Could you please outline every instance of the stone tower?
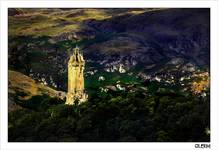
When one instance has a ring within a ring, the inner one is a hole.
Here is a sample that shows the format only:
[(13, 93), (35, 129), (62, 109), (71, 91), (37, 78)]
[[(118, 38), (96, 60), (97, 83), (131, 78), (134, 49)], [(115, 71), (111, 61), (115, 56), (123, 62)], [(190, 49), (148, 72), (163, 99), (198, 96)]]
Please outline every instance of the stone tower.
[(64, 104), (68, 104), (71, 105), (75, 103), (73, 102), (77, 100), (78, 102), (79, 103), (87, 100), (88, 96), (85, 92), (84, 89), (84, 73), (85, 61), (82, 54), (81, 53), (79, 48), (77, 46), (74, 50), (73, 54), (70, 57), (68, 64), (68, 91), (66, 99), (66, 103)]

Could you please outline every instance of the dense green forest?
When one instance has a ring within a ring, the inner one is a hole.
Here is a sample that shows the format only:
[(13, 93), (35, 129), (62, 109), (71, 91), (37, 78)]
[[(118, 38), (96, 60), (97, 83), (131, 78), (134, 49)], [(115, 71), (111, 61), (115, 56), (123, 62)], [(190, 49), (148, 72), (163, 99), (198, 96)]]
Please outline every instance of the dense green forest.
[(190, 95), (185, 96), (177, 93), (162, 92), (156, 93), (151, 96), (145, 96), (142, 92), (130, 93), (119, 91), (115, 92), (110, 90), (107, 94), (97, 90), (95, 94), (90, 96), (88, 101), (80, 104), (66, 105), (58, 99), (49, 97), (45, 95), (41, 96), (35, 96), (25, 102), (21, 102), (22, 106), (28, 108), (9, 113), (9, 141), (82, 141), (80, 142), (103, 141), (109, 142), (120, 141), (131, 142), (136, 141), (140, 142), (144, 141), (148, 142), (155, 141), (169, 141), (167, 142), (185, 141), (189, 142), (194, 141), (210, 141), (210, 134), (207, 133), (210, 126), (210, 105), (209, 100), (202, 100), (201, 98)]

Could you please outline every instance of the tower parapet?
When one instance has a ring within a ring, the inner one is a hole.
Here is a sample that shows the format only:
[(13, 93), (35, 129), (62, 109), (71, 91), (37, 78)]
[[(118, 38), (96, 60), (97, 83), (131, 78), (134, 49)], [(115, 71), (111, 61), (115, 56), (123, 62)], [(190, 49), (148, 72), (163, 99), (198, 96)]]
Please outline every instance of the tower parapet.
[(79, 103), (87, 100), (88, 96), (85, 92), (84, 89), (84, 73), (85, 61), (81, 52), (80, 53), (80, 49), (78, 47), (74, 48), (74, 53), (70, 56), (70, 58), (68, 62), (68, 92), (66, 98), (66, 104), (70, 104), (71, 105), (76, 101), (80, 102)]

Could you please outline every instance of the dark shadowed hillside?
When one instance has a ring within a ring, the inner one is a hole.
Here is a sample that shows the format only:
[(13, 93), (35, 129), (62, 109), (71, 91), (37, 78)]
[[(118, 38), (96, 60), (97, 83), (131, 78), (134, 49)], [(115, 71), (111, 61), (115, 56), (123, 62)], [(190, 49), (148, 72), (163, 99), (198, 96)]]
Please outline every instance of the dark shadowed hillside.
[[(121, 63), (126, 70), (136, 69), (143, 72), (150, 73), (158, 72), (165, 69), (159, 67), (169, 63), (182, 69), (187, 68), (201, 69), (208, 70), (209, 66), (209, 58), (210, 54), (209, 49), (209, 9), (166, 9), (160, 10), (134, 9), (136, 10), (126, 9), (121, 10), (119, 9), (73, 9), (59, 10), (45, 9), (34, 10), (23, 10), (21, 14), (9, 17), (9, 33), (11, 33), (9, 37), (10, 44), (9, 46), (10, 68), (20, 71), (28, 75), (31, 73), (35, 75), (39, 73), (41, 76), (44, 74), (51, 76), (55, 81), (57, 85), (60, 89), (64, 90), (66, 85), (60, 85), (59, 81), (66, 81), (66, 64), (68, 56), (68, 50), (75, 46), (75, 39), (71, 38), (76, 34), (79, 40), (78, 44), (83, 48), (84, 54), (87, 60), (88, 66), (95, 66), (97, 70), (101, 68), (105, 70), (112, 67), (118, 67)], [(49, 69), (42, 69), (45, 63), (50, 66)], [(21, 55), (20, 61), (16, 59)], [(48, 20), (44, 26), (44, 20)], [(167, 64), (164, 68), (168, 69)], [(56, 32), (59, 32), (55, 35), (52, 35)], [(73, 26), (79, 26), (74, 28)]]

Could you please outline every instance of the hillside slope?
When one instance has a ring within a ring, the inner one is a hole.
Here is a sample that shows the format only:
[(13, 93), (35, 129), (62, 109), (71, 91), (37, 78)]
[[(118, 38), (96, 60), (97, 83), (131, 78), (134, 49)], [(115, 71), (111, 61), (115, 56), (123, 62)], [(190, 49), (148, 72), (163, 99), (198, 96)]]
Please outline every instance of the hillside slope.
[(58, 91), (55, 90), (45, 85), (38, 83), (29, 77), (21, 73), (14, 71), (9, 70), (8, 75), (9, 79), (8, 84), (8, 98), (9, 112), (12, 111), (16, 110), (21, 109), (21, 106), (17, 105), (15, 101), (18, 99), (24, 101), (29, 99), (34, 96), (41, 95), (47, 95), (51, 97), (59, 97), (63, 99), (65, 94), (64, 92)]
[(154, 75), (158, 73), (168, 72), (171, 74), (170, 70), (179, 70), (179, 72), (186, 72), (199, 70), (209, 71), (210, 49), (210, 32), (209, 9), (23, 9), (15, 10), (11, 9), (11, 14), (9, 18), (9, 68), (23, 73), (29, 76), (32, 75), (35, 80), (45, 79), (49, 86), (65, 91), (67, 87), (67, 63), (69, 55), (73, 48), (77, 45), (81, 47), (86, 61), (86, 67), (85, 72), (88, 77), (88, 72), (93, 72), (96, 70), (100, 72), (110, 71), (120, 67), (121, 64), (128, 74), (134, 72)]

